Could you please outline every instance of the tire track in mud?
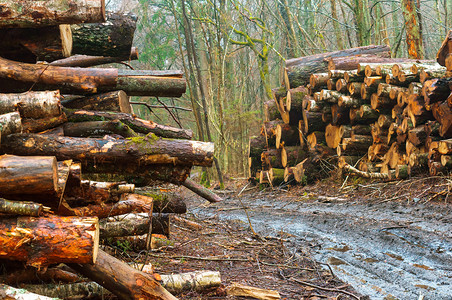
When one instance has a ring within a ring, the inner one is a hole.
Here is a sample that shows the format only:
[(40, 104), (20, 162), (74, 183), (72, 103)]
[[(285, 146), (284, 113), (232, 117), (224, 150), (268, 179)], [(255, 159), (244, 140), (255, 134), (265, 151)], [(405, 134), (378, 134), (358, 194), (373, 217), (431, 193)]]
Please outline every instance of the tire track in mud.
[[(254, 229), (263, 232), (271, 229), (275, 235), (283, 231), (294, 236), (292, 241), (295, 248), (309, 247), (316, 260), (329, 264), (339, 278), (351, 284), (356, 290), (372, 299), (416, 299), (423, 294), (425, 300), (452, 300), (452, 205), (434, 205), (414, 204), (404, 205), (397, 203), (363, 204), (350, 202), (326, 203), (287, 202), (264, 198), (257, 200), (243, 200), (246, 206)], [(242, 209), (228, 210), (232, 207), (240, 208), (240, 202), (232, 198), (221, 203), (201, 208), (193, 208), (192, 211), (200, 215), (217, 215), (221, 219), (237, 219), (247, 223), (246, 215)]]

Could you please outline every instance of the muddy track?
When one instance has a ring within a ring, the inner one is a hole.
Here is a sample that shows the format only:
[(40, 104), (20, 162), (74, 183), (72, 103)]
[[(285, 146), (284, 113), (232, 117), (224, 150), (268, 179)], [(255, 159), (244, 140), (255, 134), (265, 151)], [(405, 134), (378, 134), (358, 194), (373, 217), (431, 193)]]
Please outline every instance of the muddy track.
[[(264, 196), (259, 199), (241, 199), (248, 208), (248, 212), (255, 230), (276, 235), (282, 232), (291, 234), (294, 247), (309, 248), (316, 259), (332, 266), (336, 275), (353, 286), (356, 290), (372, 299), (417, 299), (422, 294), (426, 300), (452, 299), (452, 205), (435, 204), (371, 203), (364, 204), (356, 202), (340, 201), (335, 203), (283, 201), (277, 198)], [(193, 208), (193, 212), (200, 215), (217, 215), (221, 218), (248, 221), (239, 201), (231, 197), (224, 202), (206, 207)]]

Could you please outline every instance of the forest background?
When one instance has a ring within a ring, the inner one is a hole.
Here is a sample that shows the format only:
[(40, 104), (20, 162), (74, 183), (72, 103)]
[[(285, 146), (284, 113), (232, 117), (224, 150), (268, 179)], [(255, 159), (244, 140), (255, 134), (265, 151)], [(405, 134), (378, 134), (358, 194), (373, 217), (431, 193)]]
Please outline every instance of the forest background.
[[(259, 133), (263, 118), (263, 103), (271, 99), (271, 89), (281, 86), (281, 70), (286, 59), (372, 44), (385, 44), (391, 47), (393, 57), (410, 57), (434, 59), (443, 39), (452, 25), (452, 0), (386, 0), (380, 1), (366, 0), (156, 0), (106, 0), (108, 10), (134, 14), (139, 18), (134, 43), (139, 51), (139, 60), (130, 63), (134, 68), (159, 70), (176, 69), (183, 70), (187, 79), (187, 93), (181, 98), (141, 98), (139, 102), (146, 102), (148, 106), (134, 105), (134, 112), (139, 116), (159, 123), (191, 129), (195, 132), (196, 140), (215, 142), (216, 164), (223, 174), (238, 176), (248, 176), (248, 138)], [(416, 55), (407, 46), (407, 36), (416, 39)], [(171, 114), (161, 108), (163, 102), (169, 108)]]

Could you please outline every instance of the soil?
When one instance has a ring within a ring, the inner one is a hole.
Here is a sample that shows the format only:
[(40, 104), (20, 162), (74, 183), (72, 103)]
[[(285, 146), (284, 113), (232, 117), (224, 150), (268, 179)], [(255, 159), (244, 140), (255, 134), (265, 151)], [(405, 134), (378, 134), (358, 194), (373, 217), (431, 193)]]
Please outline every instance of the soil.
[[(239, 299), (233, 296), (226, 296), (226, 289), (232, 282), (267, 289), (277, 290), (283, 299), (414, 299), (423, 296), (427, 299), (451, 299), (450, 294), (452, 278), (452, 207), (450, 199), (451, 177), (417, 177), (399, 182), (372, 182), (349, 178), (347, 182), (326, 180), (312, 186), (267, 188), (249, 185), (244, 181), (231, 181), (226, 191), (221, 191), (225, 199), (220, 203), (210, 204), (189, 192), (185, 192), (190, 212), (181, 219), (173, 221), (171, 239), (175, 244), (150, 253), (151, 259), (157, 273), (165, 274), (204, 270), (219, 271), (223, 282), (222, 287), (201, 292), (191, 291), (176, 295), (181, 299)], [(186, 219), (201, 225), (193, 227)], [(143, 253), (135, 259), (142, 259)]]

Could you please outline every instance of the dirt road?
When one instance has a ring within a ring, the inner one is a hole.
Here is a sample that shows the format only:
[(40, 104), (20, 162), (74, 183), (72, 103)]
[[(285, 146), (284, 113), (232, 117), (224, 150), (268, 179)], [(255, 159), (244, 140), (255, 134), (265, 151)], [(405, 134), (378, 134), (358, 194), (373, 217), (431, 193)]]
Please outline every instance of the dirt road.
[(356, 290), (372, 299), (418, 299), (421, 294), (427, 300), (452, 299), (452, 205), (443, 203), (387, 202), (363, 202), (336, 198), (323, 197), (319, 198), (313, 197), (309, 200), (299, 196), (286, 196), (282, 193), (265, 194), (255, 193), (241, 196), (243, 204), (235, 197), (229, 197), (224, 202), (207, 206), (192, 207), (193, 213), (201, 215), (217, 215), (222, 219), (236, 219), (248, 222), (243, 206), (247, 207), (252, 226), (256, 231), (279, 235), (283, 232), (291, 237), (294, 247), (310, 249), (316, 259), (331, 266), (338, 277), (352, 285)]

